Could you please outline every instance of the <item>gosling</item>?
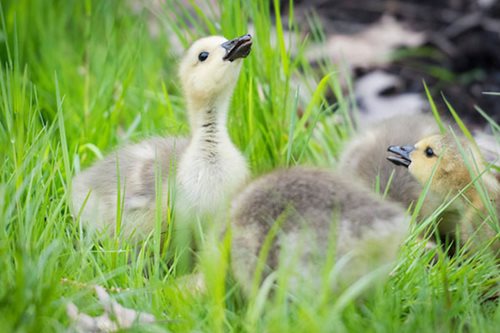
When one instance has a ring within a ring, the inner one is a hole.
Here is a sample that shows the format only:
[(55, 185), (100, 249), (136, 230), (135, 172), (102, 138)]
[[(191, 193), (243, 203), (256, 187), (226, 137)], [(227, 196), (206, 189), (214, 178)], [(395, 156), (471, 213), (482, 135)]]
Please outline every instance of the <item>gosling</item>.
[(72, 202), (72, 211), (75, 216), (80, 215), (82, 222), (89, 227), (107, 231), (111, 235), (117, 231), (113, 227), (119, 221), (118, 206), (121, 212), (121, 230), (124, 236), (144, 237), (154, 230), (157, 192), (154, 187), (159, 176), (161, 180), (162, 210), (166, 211), (166, 201), (173, 178), (175, 186), (175, 207), (181, 214), (191, 216), (210, 214), (224, 206), (227, 199), (247, 180), (249, 173), (246, 160), (231, 141), (226, 125), (226, 121), (231, 97), (237, 81), (242, 64), (242, 59), (248, 56), (251, 50), (252, 40), (250, 34), (228, 41), (224, 37), (213, 36), (200, 39), (189, 48), (180, 65), (179, 76), (186, 100), (188, 115), (192, 134), (190, 139), (173, 137), (151, 139), (122, 148), (76, 176), (73, 181)]
[[(385, 202), (354, 182), (327, 170), (299, 167), (290, 169), (275, 171), (254, 181), (234, 200), (231, 213), (232, 233), (232, 267), (235, 277), (247, 295), (251, 294), (260, 254), (267, 258), (261, 277), (264, 278), (276, 270), (280, 264), (290, 270), (290, 291), (297, 292), (303, 284), (316, 288), (322, 284), (321, 280), (328, 260), (334, 254), (337, 263), (346, 259), (347, 263), (337, 278), (328, 281), (328, 287), (334, 290), (346, 287), (365, 274), (382, 267), (387, 268), (395, 258), (400, 245), (407, 235), (408, 220), (404, 209), (395, 203)], [(272, 244), (267, 255), (261, 254), (264, 250), (268, 237), (272, 237)]]
[[(388, 146), (398, 142), (415, 142), (424, 137), (439, 133), (439, 128), (432, 116), (420, 114), (401, 116), (395, 116), (374, 125), (357, 134), (347, 145), (341, 154), (338, 167), (339, 171), (352, 177), (356, 178), (366, 186), (381, 193), (387, 193), (387, 199), (400, 203), (407, 208), (418, 200), (422, 190), (421, 184), (405, 171), (387, 162), (386, 157), (386, 151)], [(429, 202), (424, 206), (432, 212), (436, 207)]]
[[(430, 183), (429, 187), (431, 192), (444, 200), (461, 193), (458, 199), (453, 203), (460, 216), (455, 222), (455, 230), (458, 229), (462, 243), (470, 242), (473, 250), (478, 249), (485, 243), (490, 243), (490, 247), (497, 257), (500, 257), (500, 227), (498, 220), (500, 213), (500, 184), (493, 174), (487, 170), (478, 151), (464, 140), (460, 140), (458, 145), (456, 139), (448, 135), (434, 135), (422, 139), (414, 145), (396, 146), (389, 146), (388, 151), (394, 154), (386, 158), (397, 165), (404, 166), (415, 179), (422, 184)], [(482, 197), (479, 190), (480, 185), (475, 181), (480, 178), (483, 187), (487, 194), (486, 198)], [(490, 200), (492, 205), (486, 205), (485, 200)]]

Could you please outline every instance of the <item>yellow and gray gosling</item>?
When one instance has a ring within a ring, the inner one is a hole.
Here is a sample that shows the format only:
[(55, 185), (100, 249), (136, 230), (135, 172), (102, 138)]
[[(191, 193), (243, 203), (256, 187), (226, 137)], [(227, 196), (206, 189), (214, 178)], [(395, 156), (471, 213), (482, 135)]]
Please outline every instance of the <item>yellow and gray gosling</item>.
[[(383, 194), (388, 186), (387, 197), (391, 201), (399, 202), (406, 208), (417, 201), (422, 191), (422, 185), (405, 171), (388, 162), (386, 158), (387, 147), (396, 143), (405, 142), (415, 142), (426, 136), (439, 133), (439, 128), (431, 115), (415, 114), (404, 116), (395, 116), (370, 127), (355, 135), (352, 140), (348, 142), (341, 155), (338, 168), (339, 172), (360, 180), (363, 184), (373, 190), (379, 185), (379, 192)], [(436, 207), (429, 202), (426, 206), (431, 213)]]
[[(394, 203), (384, 201), (346, 177), (327, 170), (300, 167), (272, 172), (252, 182), (233, 202), (231, 215), (232, 231), (232, 267), (235, 277), (247, 294), (251, 293), (254, 276), (261, 254), (266, 258), (262, 277), (265, 278), (284, 265), (290, 271), (290, 288), (294, 293), (304, 285), (315, 288), (321, 286), (328, 259), (333, 256), (336, 263), (346, 260), (339, 275), (328, 281), (328, 285), (332, 290), (348, 286), (362, 276), (376, 269), (388, 268), (395, 258), (400, 245), (407, 235), (408, 227), (408, 219), (403, 208)], [(262, 253), (266, 239), (273, 239), (267, 255)]]
[[(424, 184), (430, 181), (430, 191), (443, 201), (452, 197), (463, 191), (458, 200), (454, 202), (454, 206), (459, 212), (457, 220), (453, 221), (450, 232), (454, 232), (458, 228), (463, 243), (471, 240), (472, 248), (476, 249), (488, 242), (496, 257), (500, 257), (500, 226), (498, 222), (500, 215), (500, 184), (493, 174), (487, 170), (480, 154), (474, 147), (462, 139), (460, 144), (463, 148), (462, 153), (456, 140), (448, 135), (433, 135), (418, 141), (415, 145), (391, 146), (387, 149), (394, 154), (387, 157), (394, 164), (407, 167), (409, 172), (419, 183)], [(482, 198), (478, 186), (483, 186), (488, 198)], [(490, 200), (492, 205), (486, 205), (485, 200)]]
[[(416, 142), (422, 138), (441, 133), (433, 116), (421, 114), (413, 115), (399, 115), (380, 122), (357, 134), (347, 145), (339, 160), (339, 171), (358, 179), (373, 190), (379, 184), (378, 192), (387, 194), (386, 199), (402, 204), (406, 208), (410, 207), (414, 208), (423, 190), (423, 185), (409, 173), (386, 160), (388, 146), (403, 142)], [(459, 214), (455, 206), (450, 206), (439, 216), (434, 225), (438, 231), (437, 235), (446, 247), (453, 241), (454, 227)], [(442, 198), (429, 191), (423, 199), (423, 204), (419, 212), (417, 222), (422, 222), (427, 217), (434, 213), (443, 202)], [(435, 247), (434, 233), (432, 233), (433, 239), (425, 242), (427, 248), (431, 249)], [(432, 228), (424, 231), (421, 235), (422, 238), (427, 232), (432, 232)]]
[[(151, 139), (121, 148), (93, 166), (79, 174), (73, 179), (72, 212), (76, 216), (80, 213), (82, 223), (88, 228), (104, 230), (113, 235), (117, 218), (117, 204), (122, 205), (122, 231), (125, 236), (143, 237), (154, 229), (156, 202), (155, 179), (157, 172), (161, 172), (162, 190), (162, 202), (166, 202), (168, 194), (168, 176), (175, 176), (176, 212), (193, 217), (197, 215), (210, 214), (224, 207), (227, 199), (245, 182), (249, 174), (246, 160), (231, 141), (226, 125), (226, 120), (231, 97), (238, 79), (243, 59), (250, 53), (252, 42), (250, 34), (231, 40), (216, 35), (200, 39), (191, 46), (183, 58), (180, 65), (179, 76), (185, 96), (192, 135), (190, 139), (172, 137)], [(121, 195), (118, 203), (118, 189)], [(164, 203), (162, 209), (166, 208)]]

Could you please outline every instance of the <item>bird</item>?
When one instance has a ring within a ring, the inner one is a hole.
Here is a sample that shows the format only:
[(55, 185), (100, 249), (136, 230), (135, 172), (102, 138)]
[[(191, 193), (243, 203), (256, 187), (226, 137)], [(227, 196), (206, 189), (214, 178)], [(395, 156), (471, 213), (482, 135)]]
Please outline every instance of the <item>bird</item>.
[[(387, 146), (400, 142), (415, 142), (426, 136), (440, 133), (440, 129), (431, 115), (421, 114), (414, 114), (410, 115), (397, 115), (377, 123), (356, 133), (343, 149), (339, 159), (337, 168), (340, 172), (358, 180), (366, 186), (377, 192), (385, 193), (388, 200), (400, 203), (407, 208), (415, 204), (422, 192), (422, 185), (408, 173), (392, 164), (387, 162), (386, 157)], [(421, 215), (425, 215), (435, 210), (438, 206), (435, 200), (428, 198)]]
[[(195, 41), (186, 52), (179, 66), (179, 79), (185, 97), (191, 133), (190, 138), (178, 137), (155, 137), (117, 150), (73, 178), (71, 200), (73, 215), (78, 216), (84, 225), (91, 229), (101, 230), (110, 235), (116, 235), (120, 219), (120, 232), (125, 238), (142, 239), (153, 231), (158, 208), (166, 214), (166, 199), (175, 196), (175, 211), (186, 218), (208, 215), (222, 209), (228, 199), (249, 178), (249, 170), (245, 157), (231, 141), (226, 124), (230, 101), (237, 82), (242, 65), (242, 59), (250, 54), (253, 38), (247, 34), (229, 41), (221, 36), (209, 36)], [(163, 204), (157, 207), (156, 199), (159, 195)]]
[[(405, 210), (398, 204), (384, 201), (355, 181), (328, 169), (309, 167), (294, 167), (289, 169), (276, 170), (253, 181), (233, 200), (231, 208), (231, 264), (234, 277), (246, 295), (251, 295), (255, 284), (254, 278), (263, 264), (262, 275), (263, 279), (275, 272), (281, 264), (290, 269), (290, 290), (296, 294), (304, 284), (315, 288), (319, 287), (329, 257), (333, 255), (337, 263), (346, 260), (346, 264), (338, 277), (329, 282), (329, 288), (336, 290), (345, 288), (364, 275), (381, 267), (389, 267), (396, 257), (399, 247), (407, 235), (409, 220)], [(270, 247), (265, 245), (271, 239)]]
[(399, 145), (392, 145), (388, 147), (388, 151), (393, 153), (386, 158), (396, 165), (406, 167), (411, 175), (421, 184), (429, 184), (429, 190), (443, 201), (458, 196), (452, 203), (459, 213), (457, 218), (454, 222), (454, 230), (459, 232), (461, 244), (470, 244), (471, 250), (478, 250), (486, 243), (496, 256), (500, 259), (500, 226), (499, 222), (500, 210), (500, 184), (483, 160), (479, 151), (475, 146), (464, 139), (448, 133), (428, 136), (413, 144)]

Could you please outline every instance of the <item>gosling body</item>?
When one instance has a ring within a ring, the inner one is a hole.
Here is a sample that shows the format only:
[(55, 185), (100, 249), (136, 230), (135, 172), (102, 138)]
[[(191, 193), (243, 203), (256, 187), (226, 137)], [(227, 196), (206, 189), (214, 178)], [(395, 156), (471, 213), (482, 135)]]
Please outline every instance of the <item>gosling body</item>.
[[(112, 234), (116, 232), (119, 224), (121, 231), (127, 235), (131, 235), (135, 232), (144, 235), (154, 229), (157, 190), (156, 189), (157, 175), (160, 177), (162, 186), (160, 193), (165, 195), (162, 199), (167, 200), (169, 178), (173, 173), (171, 168), (177, 164), (180, 157), (187, 147), (189, 140), (185, 138), (153, 138), (142, 142), (124, 147), (111, 154), (90, 168), (77, 175), (73, 180), (72, 202), (73, 206), (73, 214), (80, 217), (85, 226)], [(120, 218), (118, 211), (123, 212)], [(121, 223), (116, 223), (119, 218)]]
[(384, 202), (355, 183), (326, 170), (299, 167), (268, 174), (253, 182), (233, 201), (232, 214), (232, 265), (235, 277), (247, 293), (251, 292), (254, 275), (264, 243), (272, 228), (278, 228), (265, 262), (264, 277), (276, 270), (279, 265), (291, 265), (291, 287), (294, 291), (304, 284), (315, 287), (321, 286), (321, 278), (328, 257), (333, 254), (337, 261), (350, 256), (349, 260), (339, 276), (330, 283), (333, 289), (348, 285), (366, 273), (392, 262), (402, 241), (407, 236), (408, 222), (404, 209), (393, 203)]
[[(75, 177), (73, 181), (72, 206), (73, 214), (80, 217), (85, 225), (115, 234), (117, 224), (121, 224), (121, 230), (127, 237), (133, 234), (142, 238), (153, 230), (158, 208), (166, 215), (167, 201), (175, 197), (175, 211), (185, 219), (217, 213), (225, 204), (227, 200), (246, 180), (249, 173), (246, 160), (230, 139), (226, 125), (230, 100), (239, 75), (243, 58), (249, 54), (252, 41), (249, 34), (229, 41), (223, 37), (218, 36), (206, 37), (195, 42), (186, 53), (179, 67), (179, 77), (184, 92), (192, 135), (190, 139), (182, 138), (157, 138), (122, 148)], [(161, 180), (161, 193), (157, 193), (157, 180)], [(160, 194), (160, 208), (156, 201)]]

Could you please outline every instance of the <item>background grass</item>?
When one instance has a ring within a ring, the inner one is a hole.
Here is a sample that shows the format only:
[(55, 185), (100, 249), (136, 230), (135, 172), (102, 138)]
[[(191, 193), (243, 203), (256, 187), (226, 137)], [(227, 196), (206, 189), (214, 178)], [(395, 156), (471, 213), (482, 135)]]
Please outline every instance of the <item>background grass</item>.
[[(84, 311), (95, 315), (101, 313), (91, 286), (96, 283), (107, 288), (121, 288), (112, 294), (122, 305), (155, 314), (160, 322), (156, 325), (137, 329), (155, 331), (243, 331), (428, 332), (437, 331), (496, 332), (500, 323), (500, 309), (497, 301), (487, 299), (495, 293), (499, 280), (498, 268), (491, 259), (480, 254), (449, 259), (442, 255), (435, 266), (427, 265), (433, 253), (425, 253), (413, 234), (403, 249), (399, 263), (388, 282), (374, 292), (357, 301), (349, 293), (341, 296), (326, 293), (310, 298), (290, 300), (279, 293), (267, 299), (264, 292), (250, 300), (244, 300), (228, 273), (229, 239), (219, 242), (209, 237), (199, 260), (209, 288), (207, 294), (199, 295), (176, 283), (175, 265), (168, 265), (161, 256), (153, 255), (156, 247), (152, 239), (139, 250), (112, 237), (99, 241), (85, 233), (69, 214), (67, 197), (73, 175), (119, 145), (154, 135), (188, 134), (184, 103), (177, 83), (176, 68), (183, 47), (199, 37), (214, 33), (234, 38), (253, 29), (255, 38), (251, 56), (246, 59), (233, 99), (229, 122), (231, 137), (249, 159), (254, 176), (277, 167), (299, 164), (333, 165), (344, 141), (352, 132), (348, 121), (332, 125), (327, 116), (333, 109), (346, 121), (350, 97), (342, 95), (341, 82), (348, 81), (341, 66), (322, 64), (323, 75), (311, 69), (301, 52), (305, 45), (299, 45), (297, 54), (293, 58), (285, 46), (287, 39), (282, 28), (295, 31), (293, 20), (285, 22), (271, 18), (269, 2), (220, 0), (220, 16), (195, 5), (188, 9), (179, 1), (168, 1), (159, 7), (149, 2), (73, 0), (7, 0), (1, 2), (0, 133), (0, 332), (65, 331), (69, 324), (65, 311), (67, 302), (72, 301)], [(324, 89), (332, 89), (338, 102), (328, 106), (322, 94)], [(304, 100), (298, 97), (305, 91), (311, 98)], [(297, 118), (298, 108), (304, 116)]]

